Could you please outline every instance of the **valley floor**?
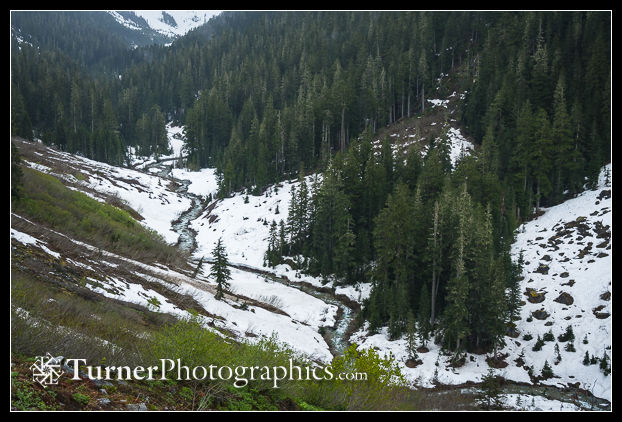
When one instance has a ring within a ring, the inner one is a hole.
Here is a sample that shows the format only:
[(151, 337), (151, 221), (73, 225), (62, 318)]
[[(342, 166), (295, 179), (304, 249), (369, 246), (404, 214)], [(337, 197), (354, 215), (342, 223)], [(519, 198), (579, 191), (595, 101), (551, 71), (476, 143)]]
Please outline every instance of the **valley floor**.
[[(260, 196), (235, 195), (228, 199), (207, 201), (217, 193), (213, 168), (192, 172), (174, 167), (172, 158), (181, 154), (179, 139), (180, 128), (169, 127), (169, 137), (175, 153), (170, 157), (160, 157), (160, 164), (153, 159), (135, 159), (134, 170), (114, 167), (50, 149), (41, 144), (16, 141), (27, 167), (56, 176), (71, 189), (80, 191), (99, 201), (120, 203), (146, 227), (155, 231), (169, 244), (176, 244), (180, 237), (176, 227), (183, 225), (194, 239), (188, 258), (177, 265), (165, 265), (155, 262), (146, 263), (93, 246), (36, 224), (17, 214), (12, 215), (11, 232), (14, 268), (33, 273), (40, 270), (41, 258), (52, 268), (47, 277), (68, 278), (82, 288), (116, 301), (128, 302), (155, 312), (187, 317), (189, 310), (199, 311), (206, 325), (228, 336), (253, 341), (276, 334), (279, 340), (318, 363), (332, 360), (336, 343), (357, 343), (360, 348), (374, 347), (382, 354), (392, 353), (412, 386), (437, 397), (460, 388), (461, 394), (470, 394), (468, 383), (479, 382), (488, 369), (485, 355), (469, 354), (462, 368), (451, 368), (437, 345), (429, 343), (429, 352), (420, 354), (423, 364), (412, 369), (406, 366), (405, 339), (390, 342), (385, 332), (368, 336), (365, 325), (352, 334), (352, 321), (364, 299), (369, 296), (371, 285), (341, 286), (333, 279), (325, 286), (320, 279), (303, 274), (284, 264), (272, 269), (264, 268), (264, 253), (267, 247), (269, 223), (287, 219), (290, 191), (298, 182), (286, 182), (270, 187)], [(539, 353), (531, 350), (536, 338), (551, 330), (556, 338), (570, 325), (574, 328), (576, 352), (567, 352), (561, 343), (562, 360), (553, 366), (555, 376), (548, 380), (538, 380), (537, 385), (568, 392), (548, 400), (526, 387), (522, 390), (508, 388), (505, 401), (509, 407), (530, 410), (570, 410), (599, 408), (592, 395), (611, 401), (611, 375), (604, 376), (597, 365), (584, 366), (581, 362), (586, 352), (597, 357), (606, 352), (611, 357), (611, 189), (610, 185), (611, 166), (604, 168), (598, 188), (545, 211), (543, 215), (521, 226), (513, 250), (515, 259), (522, 250), (525, 261), (524, 276), (521, 286), (526, 298), (514, 338), (506, 337), (507, 344), (501, 352), (507, 365), (496, 373), (516, 385), (531, 385), (546, 361), (554, 365), (553, 342), (547, 343)], [(222, 302), (214, 299), (215, 284), (208, 279), (211, 251), (221, 237), (233, 266), (230, 292)], [(187, 211), (197, 203), (201, 208), (190, 217)]]

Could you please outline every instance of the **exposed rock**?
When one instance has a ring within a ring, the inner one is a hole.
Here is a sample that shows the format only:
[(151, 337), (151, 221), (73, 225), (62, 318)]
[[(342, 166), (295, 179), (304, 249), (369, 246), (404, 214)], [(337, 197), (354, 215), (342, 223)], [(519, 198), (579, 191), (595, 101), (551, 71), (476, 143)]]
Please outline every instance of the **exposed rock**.
[(147, 411), (147, 408), (144, 402), (139, 404), (127, 404), (127, 410), (130, 411)]
[(611, 190), (604, 190), (599, 193), (598, 200), (608, 199), (611, 198)]
[(567, 272), (562, 272), (559, 276), (562, 278), (567, 278), (569, 275), (569, 273)]
[(600, 299), (607, 301), (609, 301), (611, 297), (611, 292), (609, 291), (606, 292), (600, 295)]
[(550, 315), (543, 309), (542, 309), (532, 312), (532, 316), (537, 319), (539, 320), (543, 320), (547, 319)]
[(526, 292), (523, 294), (528, 297), (528, 301), (531, 303), (540, 303), (544, 301), (545, 299), (545, 293), (543, 292), (538, 292), (534, 289), (530, 288), (526, 288)]
[(405, 365), (409, 368), (415, 368), (423, 363), (422, 360), (418, 359), (416, 360), (412, 359), (408, 359), (405, 361)]
[(533, 272), (544, 274), (542, 275), (547, 275), (549, 270), (549, 268), (548, 266), (544, 264), (540, 264), (536, 270)]
[(574, 299), (570, 294), (566, 292), (563, 292), (553, 301), (567, 305), (571, 305), (574, 303)]
[(605, 319), (609, 317), (611, 313), (607, 312), (599, 312), (606, 307), (604, 306), (606, 305), (601, 305), (593, 309), (593, 314), (599, 319)]
[(486, 361), (490, 367), (499, 369), (500, 368), (504, 368), (508, 366), (508, 363), (504, 360), (509, 356), (506, 352), (506, 354), (496, 356), (490, 356), (486, 358)]

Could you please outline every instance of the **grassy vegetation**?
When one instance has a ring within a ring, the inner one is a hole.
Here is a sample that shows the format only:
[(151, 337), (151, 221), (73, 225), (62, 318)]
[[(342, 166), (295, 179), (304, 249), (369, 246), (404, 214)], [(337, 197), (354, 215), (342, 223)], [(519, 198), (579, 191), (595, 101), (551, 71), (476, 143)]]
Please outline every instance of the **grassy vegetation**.
[[(63, 265), (23, 246), (13, 248), (11, 280), (12, 399), (12, 408), (18, 410), (92, 410), (105, 408), (126, 409), (126, 404), (137, 402), (137, 397), (149, 397), (148, 406), (150, 410), (170, 409), (189, 410), (377, 410), (406, 408), (407, 396), (401, 385), (401, 376), (391, 359), (382, 359), (373, 351), (361, 353), (354, 348), (333, 363), (335, 375), (342, 371), (366, 372), (370, 378), (366, 382), (333, 380), (282, 380), (275, 389), (272, 380), (257, 378), (241, 388), (233, 385), (234, 380), (176, 381), (136, 381), (108, 386), (105, 394), (90, 381), (73, 381), (66, 376), (60, 384), (45, 389), (33, 381), (29, 366), (33, 357), (47, 353), (84, 359), (91, 365), (111, 365), (146, 366), (160, 363), (161, 358), (177, 358), (188, 367), (215, 365), (219, 367), (289, 367), (290, 359), (303, 368), (309, 363), (274, 337), (254, 343), (240, 343), (205, 329), (197, 317), (178, 321), (172, 316), (155, 312), (159, 304), (156, 299), (150, 301), (149, 309), (107, 299), (84, 288), (87, 273), (75, 267), (70, 273)], [(96, 201), (81, 193), (68, 189), (56, 178), (25, 167), (22, 194), (13, 204), (13, 211), (32, 221), (93, 245), (128, 257), (164, 261), (176, 258), (178, 251), (166, 244), (155, 233), (144, 228), (125, 211)], [(101, 398), (109, 398), (110, 404), (102, 405)], [(389, 380), (398, 381), (395, 386)]]
[(101, 203), (80, 192), (69, 189), (54, 177), (29, 168), (23, 167), (23, 185), (21, 189), (21, 199), (12, 202), (13, 211), (31, 220), (98, 247), (136, 259), (169, 262), (176, 260), (180, 255), (180, 251), (176, 248), (166, 244), (162, 238), (154, 231), (146, 228), (134, 220), (128, 212), (106, 203)]
[[(275, 410), (285, 403), (295, 403), (295, 408), (302, 410), (394, 410), (412, 408), (414, 393), (405, 388), (405, 380), (393, 358), (381, 358), (373, 348), (361, 352), (352, 345), (342, 357), (335, 358), (331, 364), (333, 379), (315, 380), (284, 379), (278, 382), (278, 388), (274, 388), (274, 379), (262, 380), (257, 374), (255, 380), (250, 380), (248, 371), (239, 378), (248, 380), (248, 384), (238, 389), (232, 385), (235, 380), (196, 381), (191, 385), (197, 408), (211, 408), (235, 410)], [(168, 325), (155, 333), (143, 355), (146, 361), (156, 365), (163, 356), (174, 356), (180, 359), (182, 364), (190, 367), (214, 365), (218, 367), (290, 367), (290, 358), (294, 364), (303, 368), (311, 364), (276, 338), (264, 338), (255, 343), (242, 343), (225, 341), (215, 333), (205, 330), (195, 317)], [(367, 381), (339, 380), (337, 374), (354, 372), (367, 374)], [(242, 379), (240, 385), (246, 384)]]
[[(86, 298), (58, 286), (46, 284), (14, 270), (12, 282), (12, 356), (22, 360), (49, 352), (54, 355), (85, 358), (89, 365), (115, 365), (146, 366), (159, 363), (162, 357), (179, 358), (185, 366), (246, 366), (289, 367), (289, 358), (304, 367), (303, 359), (276, 339), (264, 339), (254, 344), (234, 342), (204, 328), (197, 319), (179, 320), (145, 310), (134, 309), (103, 299)], [(366, 371), (371, 378), (369, 382), (328, 381), (280, 381), (277, 388), (273, 388), (273, 381), (257, 379), (240, 388), (233, 385), (235, 379), (195, 381), (132, 381), (124, 385), (108, 386), (106, 396), (89, 384), (88, 391), (81, 387), (85, 382), (73, 382), (65, 377), (60, 385), (43, 390), (32, 379), (28, 366), (22, 364), (20, 376), (14, 379), (12, 391), (12, 406), (17, 409), (99, 409), (98, 398), (106, 397), (113, 401), (111, 405), (124, 407), (128, 397), (149, 397), (150, 409), (217, 410), (311, 410), (398, 409), (405, 406), (407, 397), (402, 389), (388, 386), (385, 381), (392, 375), (391, 362), (379, 359), (373, 352), (361, 353), (352, 349), (350, 353), (334, 362), (335, 373), (346, 370)], [(60, 394), (66, 404), (60, 405), (53, 392)]]

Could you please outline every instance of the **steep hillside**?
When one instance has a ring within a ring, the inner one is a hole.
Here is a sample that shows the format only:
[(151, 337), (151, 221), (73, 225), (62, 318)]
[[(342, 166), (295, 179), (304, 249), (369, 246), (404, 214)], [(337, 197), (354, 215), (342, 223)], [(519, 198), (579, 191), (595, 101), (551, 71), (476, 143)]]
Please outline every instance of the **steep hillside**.
[[(155, 262), (144, 262), (93, 246), (87, 239), (77, 239), (66, 235), (61, 228), (49, 228), (15, 213), (12, 218), (12, 239), (19, 244), (42, 251), (53, 261), (62, 263), (80, 275), (76, 280), (83, 280), (82, 287), (111, 298), (150, 307), (156, 307), (158, 311), (186, 317), (189, 308), (174, 303), (179, 295), (193, 297), (192, 302), (211, 317), (207, 322), (237, 338), (253, 340), (277, 335), (281, 341), (319, 361), (329, 361), (332, 357), (328, 345), (318, 331), (320, 327), (332, 327), (336, 321), (337, 306), (326, 303), (296, 288), (277, 283), (259, 274), (232, 268), (231, 295), (223, 301), (214, 300), (214, 282), (208, 279), (209, 263), (197, 267), (198, 262), (181, 262), (181, 268), (174, 269)], [(84, 193), (97, 201), (108, 202), (128, 210), (143, 226), (156, 232), (169, 244), (177, 244), (179, 236), (174, 225), (183, 212), (197, 205), (193, 194), (187, 195), (180, 180), (128, 169), (118, 168), (54, 150), (41, 144), (22, 141), (15, 139), (26, 166), (56, 177), (70, 188)], [(107, 258), (101, 262), (93, 261), (93, 253)], [(210, 257), (210, 248), (202, 251), (201, 256)], [(210, 241), (224, 234), (215, 232)], [(236, 250), (231, 259), (236, 262)], [(199, 176), (207, 173), (197, 172)]]
[[(612, 377), (600, 368), (600, 360), (605, 353), (611, 359), (612, 334), (611, 307), (612, 275), (611, 238), (611, 164), (602, 169), (597, 187), (554, 207), (543, 209), (541, 215), (519, 227), (511, 250), (516, 261), (523, 252), (524, 265), (521, 291), (524, 295), (520, 320), (516, 322), (516, 330), (505, 337), (506, 345), (500, 352), (503, 362), (495, 362), (497, 374), (509, 380), (537, 385), (550, 385), (583, 389), (610, 401), (612, 397)], [(459, 367), (450, 367), (449, 359), (432, 340), (425, 349), (418, 350), (421, 363), (412, 368), (407, 355), (406, 338), (389, 342), (386, 328), (379, 334), (368, 336), (366, 326), (349, 339), (364, 348), (372, 347), (395, 356), (414, 385), (428, 387), (440, 384), (462, 384), (469, 381), (478, 381), (489, 369), (489, 356), (468, 353), (465, 363)], [(532, 350), (538, 338), (543, 338), (550, 331), (554, 337), (546, 341), (540, 350)], [(547, 379), (541, 373), (546, 360), (553, 370), (553, 376)], [(572, 327), (573, 339), (565, 341), (563, 337), (568, 327)], [(586, 365), (583, 361), (586, 354), (597, 359)], [(570, 344), (574, 345), (574, 352), (565, 348)], [(559, 346), (560, 361), (554, 346)]]

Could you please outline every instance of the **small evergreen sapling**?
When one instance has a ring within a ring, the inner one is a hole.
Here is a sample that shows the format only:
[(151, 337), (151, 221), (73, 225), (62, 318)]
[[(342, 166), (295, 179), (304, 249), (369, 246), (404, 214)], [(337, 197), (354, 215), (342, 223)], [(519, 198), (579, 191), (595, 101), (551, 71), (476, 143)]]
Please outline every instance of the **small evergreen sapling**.
[(553, 370), (552, 369), (549, 364), (547, 360), (545, 360), (545, 363), (542, 369), (541, 374), (543, 378), (544, 379), (548, 379), (554, 376)]
[(414, 315), (410, 312), (409, 312), (406, 337), (407, 343), (407, 350), (409, 358), (416, 361), (418, 359), (418, 355), (416, 349), (416, 329)]
[(564, 333), (558, 337), (559, 342), (573, 341), (575, 338), (573, 330), (571, 325), (569, 325)]
[(543, 345), (544, 345), (544, 340), (538, 335), (536, 342), (533, 347), (532, 350), (535, 351), (539, 351), (541, 350)]
[(214, 278), (217, 284), (217, 291), (215, 297), (218, 300), (222, 299), (225, 290), (231, 286), (228, 281), (232, 278), (230, 275), (230, 270), (228, 267), (228, 263), (226, 251), (222, 243), (222, 238), (219, 239), (212, 253), (213, 262), (210, 274), (210, 277)]
[(542, 339), (544, 342), (548, 342), (556, 340), (552, 332), (552, 330), (549, 330), (549, 332), (545, 333)]
[(600, 364), (599, 366), (605, 376), (609, 375), (611, 371), (611, 367), (609, 363), (610, 358), (608, 356), (606, 352), (607, 351), (603, 351), (603, 356), (600, 360)]
[(556, 366), (560, 361), (561, 363), (562, 358), (560, 352), (559, 345), (557, 342), (554, 349), (556, 361), (554, 363)]
[(486, 410), (497, 409), (503, 409), (503, 398), (500, 380), (496, 376), (493, 368), (489, 368), (488, 373), (482, 377), (482, 381), (481, 386), (476, 398), (478, 405)]

